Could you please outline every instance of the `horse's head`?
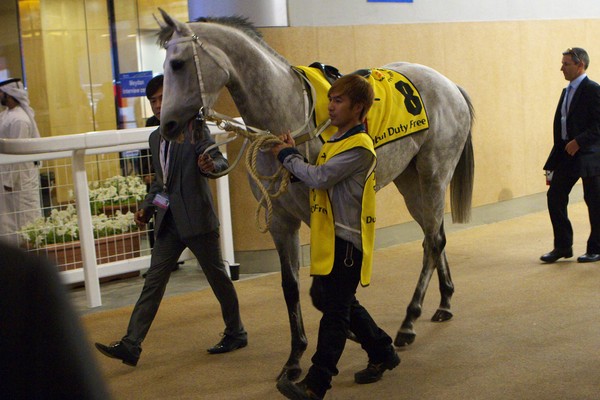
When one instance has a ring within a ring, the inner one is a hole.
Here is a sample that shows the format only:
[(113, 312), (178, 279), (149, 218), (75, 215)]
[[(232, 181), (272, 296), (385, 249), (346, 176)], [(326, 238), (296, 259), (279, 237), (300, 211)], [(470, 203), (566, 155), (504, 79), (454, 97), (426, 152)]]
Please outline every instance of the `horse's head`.
[(224, 62), (219, 58), (224, 58), (222, 52), (210, 48), (210, 44), (203, 42), (188, 24), (179, 21), (173, 18), (163, 10), (159, 9), (166, 25), (160, 23), (159, 44), (166, 49), (166, 58), (163, 66), (164, 70), (163, 101), (161, 111), (160, 126), (161, 134), (168, 140), (173, 140), (181, 137), (189, 128), (202, 107), (211, 108), (215, 101), (221, 88), (228, 82), (228, 72), (224, 66)]

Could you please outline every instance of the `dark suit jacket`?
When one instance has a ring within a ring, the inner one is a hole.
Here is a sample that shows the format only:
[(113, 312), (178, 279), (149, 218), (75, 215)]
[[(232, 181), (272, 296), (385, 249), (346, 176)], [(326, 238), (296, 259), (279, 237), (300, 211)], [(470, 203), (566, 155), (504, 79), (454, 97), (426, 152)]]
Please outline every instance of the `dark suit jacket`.
[(565, 93), (564, 89), (562, 93), (556, 111), (554, 121), (554, 145), (544, 166), (545, 170), (553, 171), (559, 169), (566, 169), (571, 176), (584, 177), (600, 175), (600, 85), (586, 77), (580, 84), (571, 101), (566, 123), (569, 140), (575, 139), (580, 147), (579, 151), (572, 157), (568, 155), (564, 149), (566, 144), (561, 137), (561, 107)]
[[(201, 136), (193, 145), (187, 137), (184, 142), (180, 144), (173, 141), (169, 143), (170, 151), (170, 161), (167, 179), (166, 191), (169, 198), (169, 208), (181, 238), (185, 239), (216, 230), (219, 226), (219, 221), (214, 209), (212, 196), (207, 176), (203, 174), (197, 165), (197, 158), (206, 148), (214, 143), (208, 128), (204, 124)], [(156, 210), (155, 221), (155, 235), (159, 234), (161, 226), (166, 210), (151, 204), (157, 193), (163, 192), (164, 180), (160, 159), (160, 137), (159, 128), (151, 133), (149, 140), (152, 162), (155, 173), (155, 178), (142, 206), (149, 216)], [(225, 170), (228, 166), (228, 162), (217, 148), (209, 152), (214, 161), (217, 172)]]

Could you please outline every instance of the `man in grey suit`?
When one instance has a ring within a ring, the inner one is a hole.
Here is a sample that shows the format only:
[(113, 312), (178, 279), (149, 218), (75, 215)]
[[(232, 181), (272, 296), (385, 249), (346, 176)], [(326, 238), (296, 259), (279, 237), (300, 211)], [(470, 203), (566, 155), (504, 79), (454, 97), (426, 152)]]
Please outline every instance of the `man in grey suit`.
[(584, 197), (588, 209), (591, 231), (587, 241), (586, 252), (576, 260), (581, 263), (600, 261), (600, 85), (588, 78), (586, 72), (589, 65), (589, 54), (583, 48), (570, 48), (563, 53), (561, 70), (569, 84), (563, 91), (555, 114), (554, 125), (554, 146), (543, 169), (553, 172), (547, 196), (549, 212), (553, 228), (554, 238), (554, 250), (541, 256), (543, 262), (552, 263), (559, 259), (572, 257), (573, 231), (567, 212), (570, 192), (580, 177), (583, 183)]
[(172, 270), (184, 249), (189, 248), (196, 257), (215, 295), (220, 303), (225, 329), (222, 341), (207, 350), (212, 354), (229, 352), (247, 345), (247, 334), (241, 321), (236, 291), (223, 263), (219, 240), (219, 221), (214, 209), (207, 173), (224, 171), (228, 166), (228, 162), (216, 148), (204, 156), (203, 151), (214, 142), (206, 125), (201, 124), (200, 138), (191, 143), (187, 136), (182, 143), (164, 141), (158, 129), (151, 133), (149, 141), (155, 178), (141, 208), (136, 213), (136, 222), (141, 225), (147, 223), (151, 216), (155, 215), (155, 242), (152, 250), (151, 263), (146, 275), (144, 287), (132, 313), (126, 335), (120, 340), (108, 346), (96, 342), (96, 348), (106, 356), (118, 359), (130, 366), (136, 366), (142, 350), (141, 345), (156, 315)]

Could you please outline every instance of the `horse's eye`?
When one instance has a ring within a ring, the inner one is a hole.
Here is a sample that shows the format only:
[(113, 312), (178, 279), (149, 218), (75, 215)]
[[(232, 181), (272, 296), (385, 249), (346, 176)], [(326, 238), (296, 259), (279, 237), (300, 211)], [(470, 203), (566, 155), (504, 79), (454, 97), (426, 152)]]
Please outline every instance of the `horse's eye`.
[(180, 60), (172, 60), (170, 63), (172, 70), (176, 71), (184, 67), (184, 61)]

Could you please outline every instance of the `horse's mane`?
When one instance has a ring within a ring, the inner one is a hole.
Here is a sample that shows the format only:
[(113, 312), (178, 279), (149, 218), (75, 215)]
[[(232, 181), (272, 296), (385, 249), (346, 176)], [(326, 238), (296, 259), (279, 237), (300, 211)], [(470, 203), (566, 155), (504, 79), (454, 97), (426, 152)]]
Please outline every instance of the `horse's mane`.
[(157, 35), (157, 43), (160, 47), (164, 48), (166, 45), (168, 41), (172, 36), (174, 32), (174, 27), (169, 25), (161, 25), (161, 28)]
[[(254, 40), (278, 58), (287, 63), (287, 60), (275, 51), (264, 41), (262, 33), (245, 17), (241, 16), (228, 16), (224, 17), (200, 17), (191, 22), (212, 23), (228, 26), (239, 30)], [(163, 48), (174, 33), (174, 27), (167, 25), (161, 27), (161, 29), (158, 34), (158, 44)]]
[(262, 34), (258, 30), (246, 17), (240, 16), (228, 16), (224, 17), (200, 17), (192, 22), (202, 22), (215, 23), (230, 26), (237, 29), (241, 30), (249, 36), (258, 38), (259, 39), (263, 39)]

